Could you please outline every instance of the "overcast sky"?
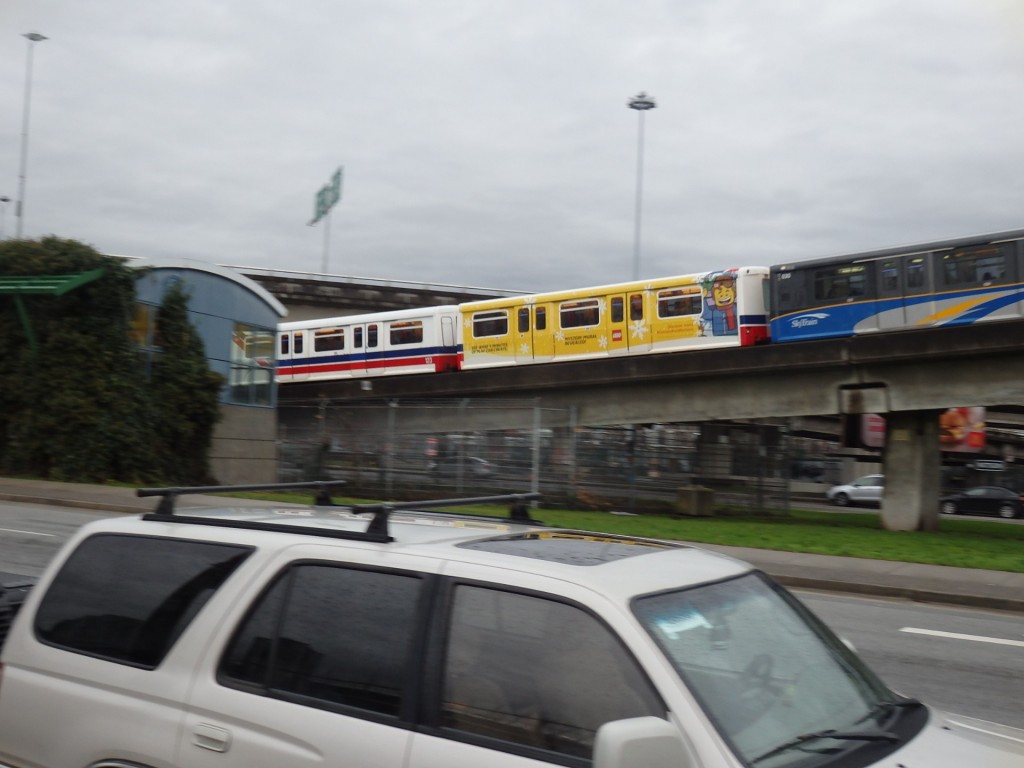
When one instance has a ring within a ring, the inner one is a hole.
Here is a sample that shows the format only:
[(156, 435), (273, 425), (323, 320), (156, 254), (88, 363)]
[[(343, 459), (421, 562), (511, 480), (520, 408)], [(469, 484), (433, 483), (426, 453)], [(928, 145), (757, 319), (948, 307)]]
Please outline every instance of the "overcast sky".
[[(543, 290), (623, 281), (632, 278), (640, 116), (626, 102), (641, 90), (655, 97), (658, 108), (645, 113), (641, 278), (749, 264), (761, 265), (1024, 226), (1024, 4), (1016, 0), (270, 0), (0, 0), (0, 195), (17, 199), (28, 40), (20, 35), (34, 30), (50, 38), (35, 44), (23, 235), (77, 238), (106, 253), (316, 272), (324, 266), (325, 222), (312, 227), (315, 192), (343, 165), (343, 198), (329, 216), (328, 273), (506, 289)], [(3, 220), (5, 237), (17, 231), (13, 201)]]

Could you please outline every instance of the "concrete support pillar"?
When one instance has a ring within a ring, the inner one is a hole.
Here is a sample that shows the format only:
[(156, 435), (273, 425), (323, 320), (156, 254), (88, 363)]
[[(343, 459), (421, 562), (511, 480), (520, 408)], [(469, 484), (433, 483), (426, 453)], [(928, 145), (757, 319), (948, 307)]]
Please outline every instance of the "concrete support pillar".
[(883, 458), (883, 469), (885, 476), (885, 488), (881, 513), (881, 521), (884, 528), (893, 531), (937, 530), (938, 524), (938, 505), (941, 463), (938, 434), (938, 412), (934, 411), (887, 412), (886, 440)]

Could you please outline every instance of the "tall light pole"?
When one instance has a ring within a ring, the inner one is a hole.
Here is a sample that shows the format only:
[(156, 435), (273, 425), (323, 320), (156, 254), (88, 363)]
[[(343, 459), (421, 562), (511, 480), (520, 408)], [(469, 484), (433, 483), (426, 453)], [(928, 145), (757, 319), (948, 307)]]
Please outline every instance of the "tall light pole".
[(628, 107), (638, 111), (639, 122), (638, 133), (637, 171), (635, 214), (634, 252), (633, 280), (639, 280), (642, 206), (644, 131), (644, 113), (656, 107), (656, 103), (653, 97), (649, 97), (645, 92), (641, 92), (628, 101)]
[(35, 32), (22, 34), (28, 41), (26, 73), (24, 96), (19, 185), (18, 201), (16, 207), (16, 238), (21, 239), (23, 228), (25, 190), (27, 169), (27, 162), (28, 140), (32, 76), (33, 52), (35, 43), (48, 39), (42, 34)]

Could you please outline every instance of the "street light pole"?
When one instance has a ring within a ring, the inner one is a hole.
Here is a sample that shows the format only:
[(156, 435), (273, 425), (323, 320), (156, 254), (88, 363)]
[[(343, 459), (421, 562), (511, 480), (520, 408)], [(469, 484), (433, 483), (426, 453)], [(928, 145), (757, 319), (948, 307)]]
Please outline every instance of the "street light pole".
[(33, 52), (35, 43), (48, 39), (44, 35), (34, 32), (22, 34), (29, 41), (28, 46), (24, 97), (22, 130), (18, 201), (16, 207), (16, 238), (21, 239), (23, 229), (24, 207), (27, 164), (28, 139), (32, 76)]
[(656, 107), (656, 103), (653, 97), (649, 97), (645, 92), (641, 92), (628, 101), (628, 107), (638, 111), (639, 122), (638, 133), (637, 171), (635, 214), (634, 251), (633, 280), (639, 280), (642, 206), (644, 131), (644, 112)]

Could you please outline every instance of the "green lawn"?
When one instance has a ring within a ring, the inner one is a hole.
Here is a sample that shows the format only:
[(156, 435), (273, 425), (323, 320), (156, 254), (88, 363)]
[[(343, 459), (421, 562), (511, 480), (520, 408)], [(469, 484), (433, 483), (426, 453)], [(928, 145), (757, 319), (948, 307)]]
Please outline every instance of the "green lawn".
[[(881, 529), (878, 513), (847, 513), (794, 510), (787, 516), (730, 516), (693, 518), (649, 515), (633, 516), (597, 512), (539, 509), (533, 512), (534, 517), (548, 525), (602, 532), (732, 546), (866, 558), (1018, 572), (1024, 572), (1024, 526), (977, 519), (942, 519), (939, 532), (892, 532)], [(500, 516), (507, 513), (503, 507), (463, 507), (461, 511)], [(288, 500), (309, 503), (310, 497), (292, 496)], [(359, 503), (363, 500), (339, 500), (335, 503)], [(264, 498), (283, 498), (260, 494)]]
[(965, 567), (1024, 572), (1024, 526), (977, 520), (941, 520), (939, 532), (892, 532), (881, 529), (878, 514), (836, 513), (795, 510), (787, 517), (721, 517), (705, 518), (623, 517), (604, 514), (544, 510), (536, 515), (547, 524), (579, 527), (602, 531), (713, 544)]

